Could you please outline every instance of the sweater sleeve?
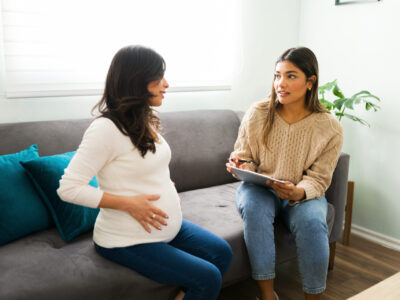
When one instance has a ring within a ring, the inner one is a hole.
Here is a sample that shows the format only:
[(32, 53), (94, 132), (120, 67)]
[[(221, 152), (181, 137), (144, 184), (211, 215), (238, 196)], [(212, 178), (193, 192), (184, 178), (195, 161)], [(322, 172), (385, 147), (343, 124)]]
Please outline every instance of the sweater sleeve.
[(255, 161), (255, 157), (252, 152), (250, 145), (250, 130), (251, 119), (254, 114), (254, 106), (247, 110), (247, 111), (243, 117), (240, 127), (239, 126), (238, 136), (234, 146), (234, 150), (230, 155), (235, 155), (241, 159), (255, 162), (255, 164), (248, 164), (250, 171), (255, 171), (257, 167), (257, 162)]
[(313, 163), (310, 168), (306, 170), (305, 174), (302, 179), (297, 185), (297, 187), (302, 187), (305, 191), (306, 196), (305, 200), (307, 200), (322, 196), (328, 188), (331, 182), (332, 176), (338, 160), (339, 158), (343, 142), (343, 133), (342, 128), (339, 123), (335, 131), (335, 133), (331, 138), (322, 152)]
[(75, 155), (66, 169), (60, 181), (60, 186), (57, 192), (61, 199), (64, 201), (89, 207), (98, 207), (99, 203), (104, 193), (99, 189), (89, 185), (90, 180), (110, 161), (118, 154), (116, 153), (118, 142), (118, 130), (112, 121), (106, 118), (98, 118), (93, 121), (86, 131)]

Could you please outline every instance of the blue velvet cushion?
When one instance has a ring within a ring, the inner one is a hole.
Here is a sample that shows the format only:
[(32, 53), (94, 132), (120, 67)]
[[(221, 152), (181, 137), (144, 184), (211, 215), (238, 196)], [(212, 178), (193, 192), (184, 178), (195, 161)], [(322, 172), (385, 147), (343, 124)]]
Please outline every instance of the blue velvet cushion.
[(25, 170), (20, 164), (20, 160), (25, 160), (39, 158), (37, 145), (33, 145), (29, 148), (17, 153), (0, 156), (0, 245), (4, 244), (31, 233), (48, 228), (53, 224), (51, 217), (48, 211), (30, 181)]
[[(63, 239), (68, 242), (79, 235), (92, 229), (99, 210), (69, 203), (62, 201), (56, 192), (59, 186), (59, 181), (64, 173), (64, 169), (67, 167), (75, 152), (70, 152), (51, 156), (41, 157), (27, 161), (20, 162), (30, 175), (31, 179), (39, 194), (49, 210), (59, 232)], [(95, 176), (89, 184), (97, 188), (97, 182)]]

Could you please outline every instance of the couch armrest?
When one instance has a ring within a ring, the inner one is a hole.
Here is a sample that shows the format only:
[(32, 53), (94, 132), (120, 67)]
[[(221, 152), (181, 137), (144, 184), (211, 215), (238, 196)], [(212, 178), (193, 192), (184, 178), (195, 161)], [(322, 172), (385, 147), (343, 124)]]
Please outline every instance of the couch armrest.
[(348, 183), (349, 163), (350, 155), (342, 152), (340, 156), (332, 177), (332, 181), (330, 186), (326, 192), (326, 197), (327, 201), (333, 205), (335, 209), (335, 217), (333, 227), (329, 239), (330, 242), (334, 242), (340, 239), (342, 234), (343, 224), (345, 209), (347, 198), (347, 187)]

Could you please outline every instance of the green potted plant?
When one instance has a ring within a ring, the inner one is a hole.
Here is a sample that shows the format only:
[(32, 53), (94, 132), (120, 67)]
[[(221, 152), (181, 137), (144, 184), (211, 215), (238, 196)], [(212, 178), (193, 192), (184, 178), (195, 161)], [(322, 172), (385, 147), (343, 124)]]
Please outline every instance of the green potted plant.
[[(375, 113), (381, 107), (371, 101), (381, 101), (378, 97), (365, 90), (359, 92), (355, 94), (350, 97), (345, 97), (337, 84), (336, 80), (333, 81), (327, 83), (324, 85), (319, 87), (319, 100), (327, 109), (335, 114), (339, 121), (341, 121), (342, 117), (345, 117), (362, 124), (370, 127), (368, 122), (352, 114), (346, 113), (346, 109), (353, 110), (356, 105), (365, 105), (365, 109), (368, 111), (372, 109)], [(335, 100), (329, 101), (326, 97), (330, 92), (333, 96), (337, 97)]]
[[(345, 97), (337, 84), (336, 80), (333, 81), (327, 83), (324, 85), (319, 87), (319, 100), (327, 109), (335, 114), (339, 121), (344, 117), (348, 118), (361, 124), (370, 127), (368, 122), (354, 115), (344, 112), (348, 109), (353, 110), (356, 105), (365, 105), (365, 109), (368, 111), (372, 109), (375, 113), (381, 107), (371, 101), (381, 101), (378, 97), (365, 90), (356, 93), (350, 97)], [(348, 181), (347, 201), (345, 209), (345, 222), (343, 234), (343, 245), (349, 245), (352, 217), (353, 200), (354, 190), (354, 181)], [(336, 99), (330, 101), (325, 97), (329, 94), (332, 94)]]

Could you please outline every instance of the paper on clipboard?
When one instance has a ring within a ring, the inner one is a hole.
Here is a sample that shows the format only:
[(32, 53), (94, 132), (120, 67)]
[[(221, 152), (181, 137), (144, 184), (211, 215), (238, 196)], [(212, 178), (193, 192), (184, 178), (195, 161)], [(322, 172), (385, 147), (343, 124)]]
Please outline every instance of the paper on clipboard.
[(266, 180), (276, 181), (277, 182), (284, 183), (284, 181), (273, 178), (266, 175), (260, 174), (252, 171), (240, 169), (235, 167), (231, 167), (232, 170), (237, 177), (238, 178), (243, 181), (263, 186), (270, 187), (266, 182)]

